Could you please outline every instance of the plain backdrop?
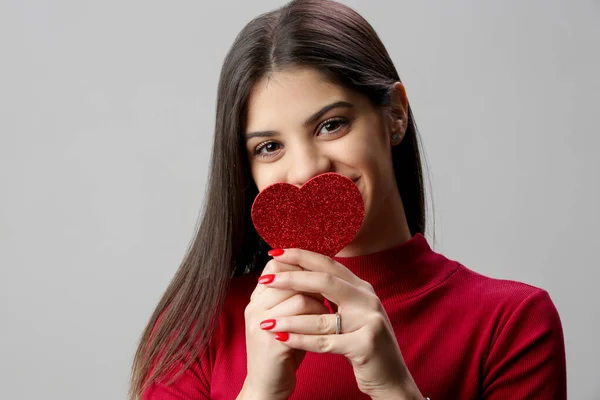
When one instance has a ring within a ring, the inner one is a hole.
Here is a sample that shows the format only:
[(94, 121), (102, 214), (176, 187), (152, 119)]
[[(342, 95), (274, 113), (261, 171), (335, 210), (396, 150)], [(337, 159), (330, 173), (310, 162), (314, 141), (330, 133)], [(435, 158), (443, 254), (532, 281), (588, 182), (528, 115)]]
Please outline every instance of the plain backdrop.
[[(222, 61), (235, 36), (251, 18), (281, 5), (283, 1), (162, 1), (2, 0), (0, 7), (0, 398), (15, 400), (27, 399), (100, 400), (125, 398), (132, 357), (141, 331), (178, 266), (195, 229), (204, 194), (213, 131), (217, 81)], [(425, 146), (435, 210), (435, 249), (485, 275), (522, 281), (548, 290), (563, 321), (567, 353), (569, 398), (600, 399), (600, 307), (598, 239), (600, 193), (599, 186), (600, 1), (594, 0), (425, 1), (421, 0), (385, 1), (346, 1), (374, 26), (389, 51), (404, 82)]]

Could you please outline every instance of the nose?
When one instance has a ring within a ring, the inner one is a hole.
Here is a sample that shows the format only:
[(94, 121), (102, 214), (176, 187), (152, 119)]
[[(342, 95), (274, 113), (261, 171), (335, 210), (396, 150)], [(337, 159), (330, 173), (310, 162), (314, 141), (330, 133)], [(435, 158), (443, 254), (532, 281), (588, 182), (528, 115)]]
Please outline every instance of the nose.
[(322, 153), (316, 145), (312, 144), (305, 144), (294, 149), (291, 159), (291, 164), (288, 170), (288, 183), (295, 185), (299, 187), (312, 178), (323, 173), (332, 171), (332, 161), (327, 155)]

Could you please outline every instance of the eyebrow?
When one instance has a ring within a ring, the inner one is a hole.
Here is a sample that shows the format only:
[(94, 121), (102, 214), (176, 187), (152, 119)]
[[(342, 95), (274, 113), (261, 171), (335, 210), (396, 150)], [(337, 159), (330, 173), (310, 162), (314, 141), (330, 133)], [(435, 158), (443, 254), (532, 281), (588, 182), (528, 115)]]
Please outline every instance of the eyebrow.
[[(325, 106), (311, 116), (305, 121), (303, 125), (305, 127), (314, 123), (326, 113), (331, 110), (337, 108), (354, 108), (354, 105), (348, 102), (344, 101), (338, 101)], [(277, 135), (276, 131), (269, 130), (267, 131), (260, 131), (248, 133), (246, 135), (246, 142), (254, 138), (258, 137), (262, 138), (267, 137), (272, 137)]]

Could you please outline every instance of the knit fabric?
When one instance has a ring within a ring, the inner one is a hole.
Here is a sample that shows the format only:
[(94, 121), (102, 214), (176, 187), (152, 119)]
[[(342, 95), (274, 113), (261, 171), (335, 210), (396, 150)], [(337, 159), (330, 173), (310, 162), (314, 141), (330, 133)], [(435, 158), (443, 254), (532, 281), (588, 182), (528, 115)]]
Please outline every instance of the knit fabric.
[[(393, 326), (398, 343), (407, 366), (421, 393), (432, 400), (507, 399), (566, 399), (566, 364), (562, 325), (553, 301), (545, 290), (523, 283), (486, 277), (433, 251), (423, 235), (417, 234), (407, 242), (379, 252), (355, 257), (333, 257), (359, 277), (371, 283), (382, 303)], [(236, 399), (247, 375), (244, 320), (244, 310), (256, 285), (260, 272), (232, 279), (219, 323), (203, 356), (189, 368), (170, 386), (160, 382), (154, 382), (143, 395), (143, 400), (163, 400)], [(357, 387), (351, 364), (342, 355), (307, 353), (297, 372), (297, 384), (291, 400), (345, 399), (369, 399)]]

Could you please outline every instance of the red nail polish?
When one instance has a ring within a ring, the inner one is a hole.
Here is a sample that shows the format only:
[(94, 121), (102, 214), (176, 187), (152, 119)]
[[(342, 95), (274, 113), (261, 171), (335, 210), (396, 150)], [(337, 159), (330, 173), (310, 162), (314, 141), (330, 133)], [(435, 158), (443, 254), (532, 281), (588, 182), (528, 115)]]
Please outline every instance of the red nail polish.
[(271, 256), (279, 256), (283, 254), (284, 252), (284, 250), (282, 249), (273, 249), (269, 251), (268, 250), (268, 255)]
[(276, 333), (275, 334), (275, 338), (276, 340), (285, 342), (286, 341), (289, 339), (289, 333), (283, 332), (278, 332)]
[(262, 276), (258, 279), (258, 282), (261, 284), (267, 284), (273, 282), (275, 275), (273, 274), (267, 274)]
[(269, 319), (261, 322), (260, 327), (261, 329), (266, 330), (270, 330), (274, 328), (276, 323), (277, 322), (273, 319)]

